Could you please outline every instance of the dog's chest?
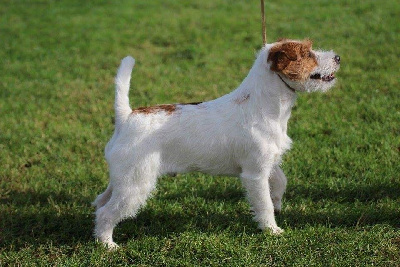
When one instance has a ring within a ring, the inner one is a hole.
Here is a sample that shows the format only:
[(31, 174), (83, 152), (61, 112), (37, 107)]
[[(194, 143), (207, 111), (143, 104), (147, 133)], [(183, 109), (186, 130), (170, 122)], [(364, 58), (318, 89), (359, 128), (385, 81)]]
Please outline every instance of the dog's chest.
[(255, 153), (259, 153), (261, 157), (265, 157), (271, 159), (274, 164), (278, 164), (281, 160), (281, 156), (288, 150), (290, 149), (292, 141), (287, 134), (287, 126), (291, 113), (291, 109), (294, 101), (286, 101), (280, 107), (279, 115), (276, 115), (275, 118), (268, 117), (260, 118), (256, 121), (253, 122), (251, 133), (253, 145), (254, 145), (253, 149)]

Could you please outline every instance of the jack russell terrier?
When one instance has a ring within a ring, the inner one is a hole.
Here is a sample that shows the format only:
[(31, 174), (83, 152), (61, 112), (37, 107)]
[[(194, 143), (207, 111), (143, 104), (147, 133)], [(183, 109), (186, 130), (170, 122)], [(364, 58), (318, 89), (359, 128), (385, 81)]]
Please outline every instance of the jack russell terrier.
[(276, 225), (274, 213), (281, 211), (281, 200), (286, 187), (287, 180), (280, 166), (282, 154), (290, 148), (291, 140), (287, 134), (287, 125), (296, 97), (296, 92), (326, 91), (335, 84), (335, 72), (340, 68), (340, 57), (332, 51), (314, 51), (310, 40), (299, 41), (286, 39), (281, 39), (274, 43), (265, 45), (260, 51), (254, 64), (247, 76), (238, 88), (230, 93), (214, 100), (200, 103), (161, 105), (131, 109), (128, 96), (132, 71), (135, 61), (132, 57), (127, 57), (122, 60), (115, 81), (115, 131), (105, 150), (105, 155), (109, 168), (110, 181), (106, 190), (96, 198), (93, 204), (96, 208), (95, 237), (110, 249), (117, 247), (112, 238), (114, 227), (123, 219), (135, 216), (156, 187), (157, 178), (162, 175), (197, 171), (215, 175), (224, 175), (240, 177), (256, 221), (261, 229), (268, 229), (274, 234), (279, 234), (284, 231)]

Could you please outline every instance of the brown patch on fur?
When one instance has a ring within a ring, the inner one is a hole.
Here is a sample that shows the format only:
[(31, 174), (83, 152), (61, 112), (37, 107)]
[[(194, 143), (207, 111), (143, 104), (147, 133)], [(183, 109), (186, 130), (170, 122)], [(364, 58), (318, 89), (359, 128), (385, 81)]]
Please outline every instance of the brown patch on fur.
[(164, 105), (159, 105), (148, 107), (140, 107), (133, 110), (132, 111), (133, 114), (150, 114), (160, 112), (166, 112), (167, 114), (171, 114), (176, 111), (176, 105), (174, 104), (162, 104)]
[(198, 105), (204, 102), (192, 102), (190, 103), (181, 103), (178, 105)]
[(189, 103), (169, 104), (163, 104), (154, 106), (146, 107), (140, 107), (133, 110), (132, 111), (133, 114), (151, 114), (161, 112), (165, 112), (170, 115), (171, 114), (175, 112), (178, 108), (177, 106), (188, 105), (198, 105), (204, 102), (191, 102), (193, 103)]
[(271, 70), (281, 73), (289, 78), (289, 79), (294, 80), (303, 81), (307, 79), (312, 71), (317, 65), (317, 61), (315, 56), (311, 49), (312, 48), (312, 44), (311, 40), (298, 41), (294, 41), (286, 39), (280, 39), (277, 44), (270, 49), (267, 61), (271, 63)]

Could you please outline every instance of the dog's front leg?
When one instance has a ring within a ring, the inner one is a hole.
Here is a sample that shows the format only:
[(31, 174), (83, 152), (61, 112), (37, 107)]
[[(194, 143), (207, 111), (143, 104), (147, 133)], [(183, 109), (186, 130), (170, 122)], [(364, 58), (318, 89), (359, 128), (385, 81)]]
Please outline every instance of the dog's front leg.
[(274, 234), (279, 234), (283, 232), (283, 230), (277, 226), (274, 215), (274, 207), (271, 196), (269, 180), (270, 172), (264, 172), (256, 174), (251, 174), (243, 172), (241, 176), (241, 180), (246, 190), (248, 200), (254, 213), (254, 220), (259, 223), (259, 228), (263, 229), (268, 229)]

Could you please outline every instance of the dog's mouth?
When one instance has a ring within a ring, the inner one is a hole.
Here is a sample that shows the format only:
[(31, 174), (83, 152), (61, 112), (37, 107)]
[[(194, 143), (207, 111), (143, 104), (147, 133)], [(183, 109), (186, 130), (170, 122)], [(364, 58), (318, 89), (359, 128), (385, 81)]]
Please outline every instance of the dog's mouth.
[(316, 73), (312, 75), (311, 74), (310, 79), (319, 80), (326, 82), (329, 82), (335, 79), (335, 73), (332, 73), (328, 75), (321, 75), (320, 73)]

